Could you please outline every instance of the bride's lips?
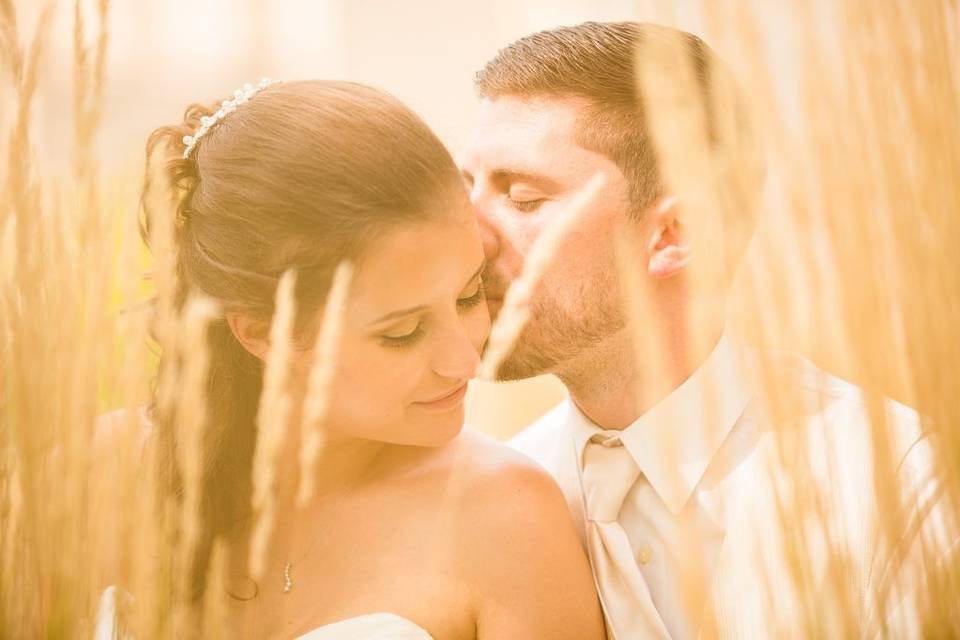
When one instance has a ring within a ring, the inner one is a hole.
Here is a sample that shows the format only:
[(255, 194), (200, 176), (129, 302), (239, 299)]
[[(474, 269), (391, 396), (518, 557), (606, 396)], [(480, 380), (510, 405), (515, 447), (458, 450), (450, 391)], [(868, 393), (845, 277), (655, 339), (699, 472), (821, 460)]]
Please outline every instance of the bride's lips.
[(414, 402), (413, 404), (424, 409), (436, 411), (443, 411), (451, 409), (461, 404), (466, 394), (467, 388), (467, 384), (465, 381), (463, 384), (445, 395), (433, 400), (422, 402)]

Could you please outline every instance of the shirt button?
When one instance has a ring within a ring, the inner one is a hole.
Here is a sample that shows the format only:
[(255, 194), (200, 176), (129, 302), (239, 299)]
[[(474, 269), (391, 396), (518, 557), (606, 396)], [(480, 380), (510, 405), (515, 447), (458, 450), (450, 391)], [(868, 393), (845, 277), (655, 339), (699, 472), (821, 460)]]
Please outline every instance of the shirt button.
[(645, 565), (649, 563), (652, 557), (652, 553), (649, 547), (643, 547), (639, 552), (637, 556), (637, 560), (641, 565)]

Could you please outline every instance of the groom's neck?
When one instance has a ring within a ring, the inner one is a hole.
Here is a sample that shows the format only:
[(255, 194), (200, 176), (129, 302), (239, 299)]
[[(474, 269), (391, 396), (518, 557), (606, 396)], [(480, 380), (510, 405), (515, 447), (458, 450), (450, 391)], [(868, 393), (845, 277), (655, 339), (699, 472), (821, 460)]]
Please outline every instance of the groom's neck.
[(715, 346), (722, 332), (722, 326), (701, 340), (691, 341), (677, 337), (660, 346), (658, 358), (638, 358), (637, 346), (631, 341), (629, 330), (624, 330), (597, 344), (587, 353), (568, 363), (557, 375), (568, 389), (572, 400), (589, 419), (603, 429), (619, 430), (628, 427), (657, 404), (672, 393), (701, 366)]

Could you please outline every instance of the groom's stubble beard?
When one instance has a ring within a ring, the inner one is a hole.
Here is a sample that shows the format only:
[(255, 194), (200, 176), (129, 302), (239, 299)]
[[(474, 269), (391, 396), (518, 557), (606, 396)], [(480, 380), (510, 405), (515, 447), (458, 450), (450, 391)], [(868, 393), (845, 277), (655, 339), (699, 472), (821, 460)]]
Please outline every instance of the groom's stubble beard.
[(567, 284), (569, 291), (565, 292), (566, 303), (560, 299), (550, 286), (538, 285), (530, 303), (529, 319), (512, 348), (499, 367), (496, 376), (498, 381), (514, 381), (550, 373), (561, 374), (566, 364), (581, 356), (598, 344), (626, 328), (626, 316), (623, 310), (618, 282), (611, 270), (605, 269), (594, 277)]

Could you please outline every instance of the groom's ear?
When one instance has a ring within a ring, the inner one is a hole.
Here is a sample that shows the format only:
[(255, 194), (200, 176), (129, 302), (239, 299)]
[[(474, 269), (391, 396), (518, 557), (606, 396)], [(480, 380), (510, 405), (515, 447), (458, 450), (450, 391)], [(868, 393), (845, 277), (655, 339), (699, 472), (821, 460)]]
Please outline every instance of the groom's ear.
[(245, 349), (260, 360), (265, 361), (270, 347), (269, 336), (269, 324), (261, 320), (255, 319), (245, 315), (236, 313), (227, 313), (226, 318), (227, 323), (235, 337)]
[(648, 273), (652, 278), (660, 280), (667, 279), (676, 275), (683, 271), (689, 263), (692, 253), (689, 235), (682, 217), (682, 211), (675, 196), (663, 196), (648, 211), (652, 232), (648, 247)]

